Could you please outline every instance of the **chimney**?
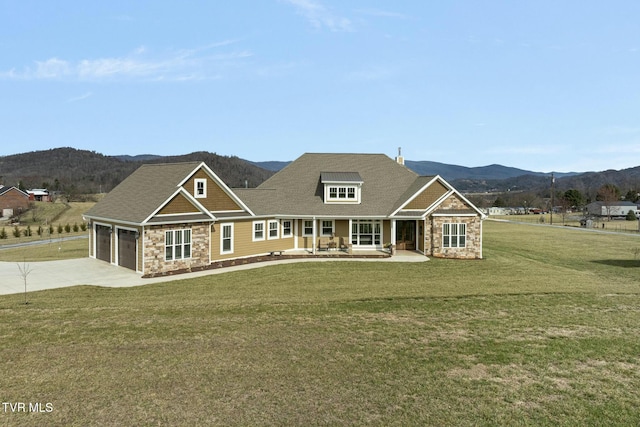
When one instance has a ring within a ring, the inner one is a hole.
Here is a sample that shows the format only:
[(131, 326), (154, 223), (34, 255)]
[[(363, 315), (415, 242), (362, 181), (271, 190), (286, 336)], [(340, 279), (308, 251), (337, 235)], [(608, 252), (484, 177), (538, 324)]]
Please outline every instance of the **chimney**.
[(402, 157), (401, 152), (401, 147), (398, 147), (398, 155), (395, 159), (398, 164), (403, 165), (404, 165), (404, 157)]

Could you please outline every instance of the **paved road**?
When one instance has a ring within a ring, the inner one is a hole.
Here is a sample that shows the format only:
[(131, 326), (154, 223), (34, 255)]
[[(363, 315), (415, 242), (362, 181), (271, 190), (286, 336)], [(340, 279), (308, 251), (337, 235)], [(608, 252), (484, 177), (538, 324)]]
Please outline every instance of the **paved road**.
[(407, 254), (395, 256), (391, 258), (373, 259), (355, 258), (351, 259), (339, 258), (316, 258), (290, 259), (262, 262), (176, 275), (174, 276), (143, 279), (140, 274), (126, 268), (112, 265), (103, 261), (88, 258), (54, 261), (20, 263), (16, 262), (0, 262), (0, 295), (24, 293), (24, 281), (18, 266), (25, 267), (30, 271), (27, 277), (27, 292), (81, 285), (94, 285), (108, 287), (129, 287), (217, 274), (221, 274), (232, 271), (265, 267), (279, 263), (338, 261), (401, 262), (420, 262), (427, 261), (428, 257)]
[(34, 241), (11, 244), (0, 245), (0, 250), (7, 249), (40, 245), (65, 241), (83, 239), (88, 239), (88, 235), (80, 235), (76, 236), (64, 237), (59, 238), (55, 238), (43, 240), (38, 240)]

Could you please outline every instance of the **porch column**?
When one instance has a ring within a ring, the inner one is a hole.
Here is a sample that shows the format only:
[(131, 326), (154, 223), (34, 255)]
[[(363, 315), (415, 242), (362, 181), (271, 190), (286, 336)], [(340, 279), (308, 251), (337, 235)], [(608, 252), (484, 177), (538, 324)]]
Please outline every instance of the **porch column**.
[(313, 217), (312, 237), (312, 254), (315, 255), (316, 253), (316, 249), (317, 229), (317, 221), (315, 217)]
[(294, 219), (296, 220), (292, 220), (293, 224), (293, 229), (294, 245), (294, 249), (298, 249), (298, 244), (299, 234), (298, 230), (299, 230), (298, 222), (301, 221), (298, 219)]
[(396, 221), (395, 219), (391, 219), (391, 237), (390, 241), (392, 245), (396, 245)]

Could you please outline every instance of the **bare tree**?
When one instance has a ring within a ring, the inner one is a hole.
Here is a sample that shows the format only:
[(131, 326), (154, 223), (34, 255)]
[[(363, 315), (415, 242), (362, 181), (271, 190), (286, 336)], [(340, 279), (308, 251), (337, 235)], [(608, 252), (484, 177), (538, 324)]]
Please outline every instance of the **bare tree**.
[(25, 305), (28, 304), (27, 295), (27, 279), (28, 275), (32, 272), (31, 266), (24, 261), (23, 261), (22, 265), (18, 264), (17, 264), (20, 272), (20, 276), (23, 278), (24, 284), (24, 289)]
[(606, 184), (599, 188), (597, 195), (597, 199), (601, 201), (605, 208), (607, 214), (608, 220), (611, 220), (611, 210), (612, 206), (619, 198), (619, 190), (614, 186), (610, 184)]

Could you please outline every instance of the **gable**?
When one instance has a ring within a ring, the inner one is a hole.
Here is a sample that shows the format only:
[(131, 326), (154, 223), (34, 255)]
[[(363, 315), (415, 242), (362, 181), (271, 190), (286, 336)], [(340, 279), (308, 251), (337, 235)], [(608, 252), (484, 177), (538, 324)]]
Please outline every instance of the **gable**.
[[(207, 172), (201, 168), (194, 173), (188, 180), (184, 182), (183, 187), (186, 191), (199, 201), (207, 210), (215, 212), (226, 211), (240, 211), (245, 210), (235, 202), (229, 194), (223, 190), (217, 181), (211, 178)], [(204, 180), (206, 183), (206, 197), (196, 197), (196, 180)]]
[(160, 215), (166, 215), (175, 214), (188, 213), (201, 212), (189, 199), (187, 199), (184, 195), (179, 193), (164, 206), (157, 214)]
[(456, 214), (471, 213), (477, 213), (474, 207), (470, 205), (464, 200), (460, 197), (457, 194), (453, 193), (440, 203), (438, 207), (435, 211), (435, 213), (443, 214), (446, 213)]
[(13, 198), (17, 199), (24, 198), (28, 199), (28, 194), (17, 188), (13, 186), (11, 187), (4, 187), (0, 188), (0, 196), (2, 197), (9, 198)]
[(449, 191), (441, 182), (435, 181), (425, 189), (406, 205), (402, 208), (404, 209), (425, 210), (429, 207), (440, 198)]

